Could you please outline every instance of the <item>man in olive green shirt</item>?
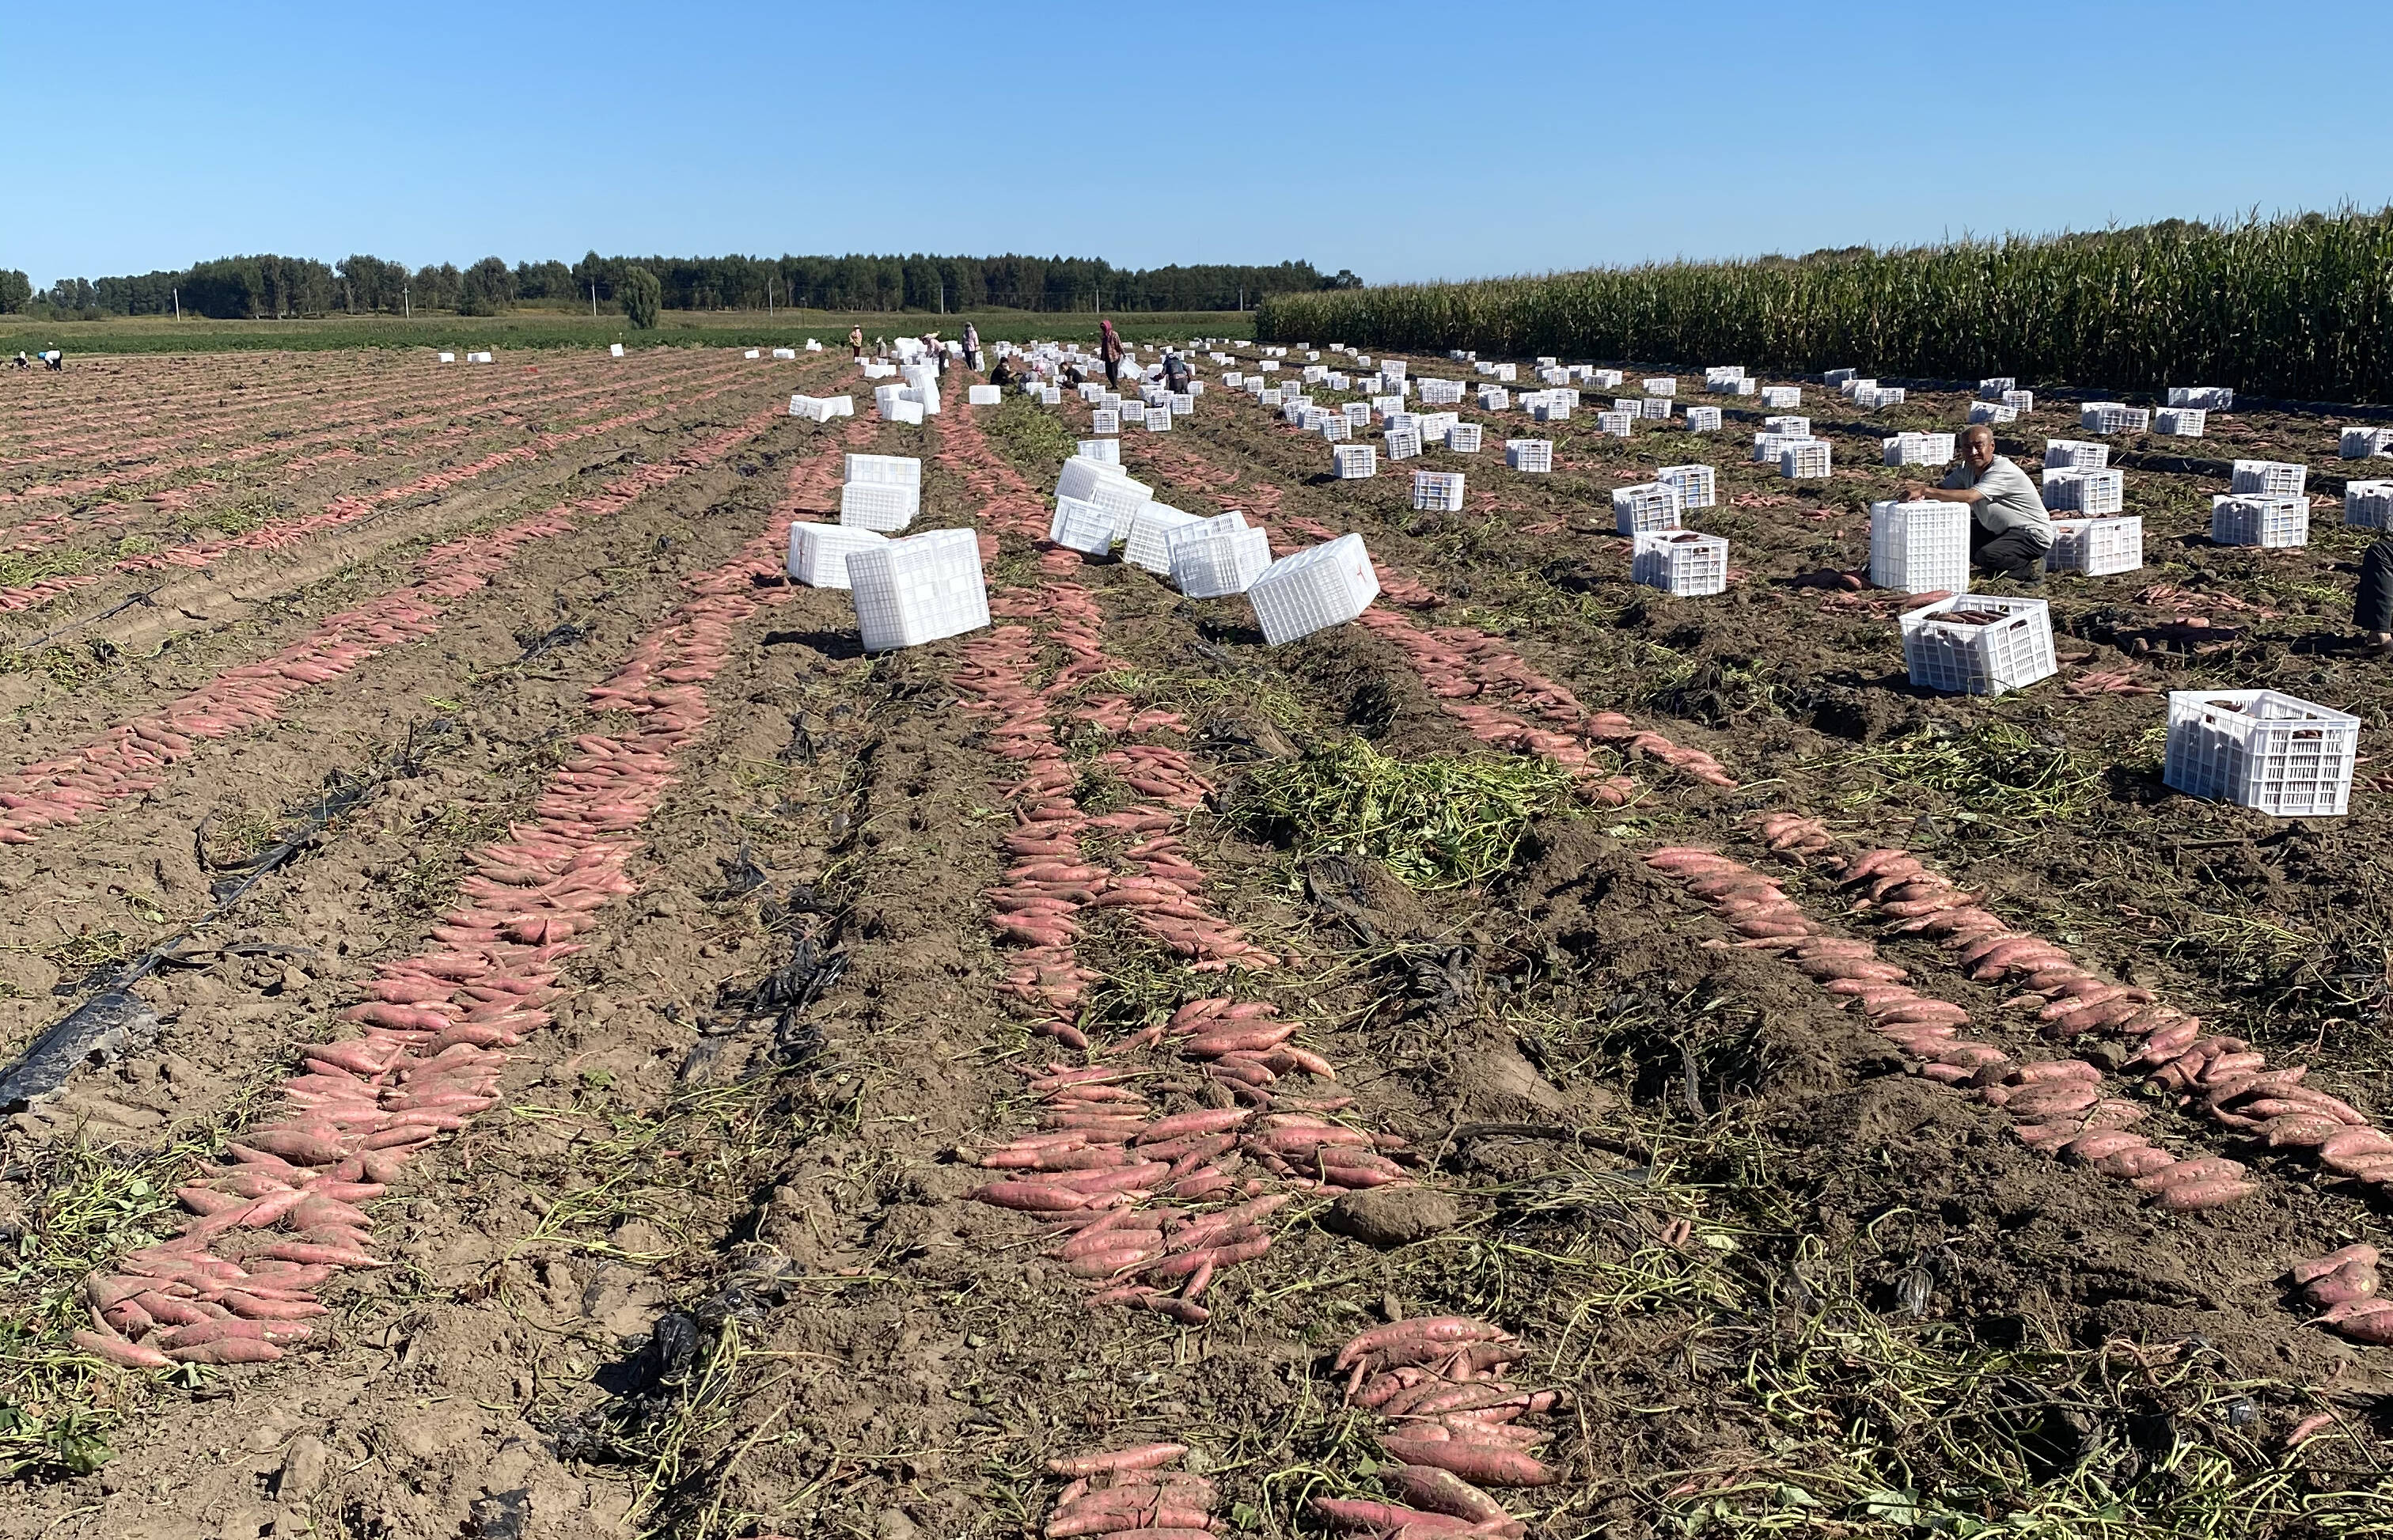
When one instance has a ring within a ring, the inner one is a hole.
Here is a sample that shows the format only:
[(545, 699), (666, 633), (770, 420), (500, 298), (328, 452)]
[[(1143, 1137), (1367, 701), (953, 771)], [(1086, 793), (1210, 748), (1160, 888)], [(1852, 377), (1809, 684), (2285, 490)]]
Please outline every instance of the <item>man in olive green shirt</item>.
[(1936, 488), (1915, 482), (1903, 487), (1905, 497), (1967, 503), (1972, 510), (1971, 559), (1976, 570), (2026, 583), (2040, 583), (2054, 534), (2035, 483), (2006, 457), (1996, 453), (1991, 428), (1975, 424), (1961, 434), (1957, 445), (1961, 460)]

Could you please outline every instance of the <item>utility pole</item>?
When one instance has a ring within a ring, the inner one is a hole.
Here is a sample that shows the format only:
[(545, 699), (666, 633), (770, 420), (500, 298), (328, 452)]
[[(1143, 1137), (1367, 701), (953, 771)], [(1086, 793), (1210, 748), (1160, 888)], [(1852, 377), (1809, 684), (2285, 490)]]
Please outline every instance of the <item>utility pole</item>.
[(173, 299), (175, 319), (179, 321), (179, 294), (178, 288), (169, 290)]
[(595, 282), (594, 278), (590, 284), (591, 294), (592, 316), (595, 320), (598, 317), (597, 301), (595, 292)]
[(412, 319), (412, 286), (403, 285), (403, 319)]

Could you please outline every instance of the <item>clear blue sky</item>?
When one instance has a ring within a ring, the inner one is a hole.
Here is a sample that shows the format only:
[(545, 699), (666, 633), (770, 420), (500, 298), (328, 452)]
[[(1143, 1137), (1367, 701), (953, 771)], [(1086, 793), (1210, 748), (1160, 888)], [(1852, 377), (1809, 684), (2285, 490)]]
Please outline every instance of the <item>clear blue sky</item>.
[(13, 92), (0, 263), (50, 280), (172, 268), (237, 251), (458, 262), (623, 253), (1026, 252), (1101, 256), (1122, 265), (1301, 258), (1380, 281), (1939, 238), (2393, 201), (2393, 129), (2374, 80), (2386, 11), (2378, 5), (2006, 3), (1986, 7), (1706, 3), (1015, 4), (490, 5), (167, 7), (138, 0), (87, 16), (0, 0)]

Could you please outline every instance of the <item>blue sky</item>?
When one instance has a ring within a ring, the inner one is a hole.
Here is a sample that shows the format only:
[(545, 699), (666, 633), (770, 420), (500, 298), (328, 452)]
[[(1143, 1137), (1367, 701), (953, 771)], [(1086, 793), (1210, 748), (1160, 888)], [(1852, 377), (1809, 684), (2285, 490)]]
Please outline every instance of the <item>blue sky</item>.
[(417, 4), (401, 7), (115, 6), (63, 33), (59, 11), (0, 0), (0, 36), (15, 46), (13, 139), (0, 263), (50, 280), (177, 267), (205, 256), (268, 250), (335, 260), (355, 250), (415, 263), (659, 252), (1021, 251), (1101, 256), (1122, 265), (1301, 258), (1383, 281), (1842, 245), (2393, 202), (2393, 131), (2371, 80), (2383, 6), (2006, 2), (1963, 21), (1955, 7), (1870, 4), (732, 4), (706, 7)]

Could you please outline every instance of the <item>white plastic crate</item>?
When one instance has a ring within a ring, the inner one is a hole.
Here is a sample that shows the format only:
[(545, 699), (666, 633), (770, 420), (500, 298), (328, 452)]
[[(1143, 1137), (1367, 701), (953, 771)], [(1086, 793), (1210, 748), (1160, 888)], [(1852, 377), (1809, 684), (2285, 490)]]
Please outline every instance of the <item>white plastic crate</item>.
[(1716, 468), (1710, 464), (1691, 463), (1659, 468), (1655, 480), (1678, 489), (1681, 509), (1691, 510), (1716, 506)]
[(1185, 416), (1193, 414), (1197, 387), (1196, 383), (1192, 381), (1189, 392), (1167, 392), (1169, 409), (1174, 417)]
[(1832, 475), (1832, 448), (1827, 440), (1810, 439), (1787, 444), (1781, 451), (1780, 463), (1782, 476), (1787, 478), (1826, 478)]
[(844, 526), (885, 532), (903, 531), (920, 511), (920, 488), (887, 483), (850, 481), (841, 487), (840, 523)]
[(1765, 411), (1782, 411), (1801, 406), (1802, 392), (1800, 386), (1782, 385), (1764, 385), (1759, 391), (1759, 403)]
[(1675, 377), (1642, 378), (1641, 385), (1643, 394), (1650, 397), (1675, 397), (1679, 384)]
[(1353, 424), (1343, 413), (1319, 413), (1314, 426), (1325, 439), (1333, 443), (1348, 441), (1353, 437)]
[(1482, 443), (1483, 426), (1476, 424), (1458, 424), (1446, 434), (1445, 446), (1451, 452), (1474, 453), (1479, 452)]
[(808, 352), (823, 352), (823, 346), (818, 340), (809, 338), (804, 345), (804, 350)]
[(790, 415), (818, 423), (826, 423), (838, 416), (852, 416), (854, 409), (853, 398), (845, 396), (821, 398), (797, 394), (790, 398)]
[(1643, 398), (1615, 398), (1612, 400), (1611, 411), (1628, 413), (1633, 417), (1641, 417)]
[(2337, 816), (2347, 813), (2360, 725), (2358, 718), (2273, 691), (2171, 691), (2164, 779), (2167, 786), (2194, 796), (2230, 803), (2275, 816)]
[(1722, 424), (1721, 409), (1716, 407), (1688, 406), (1684, 412), (1686, 428), (1692, 432), (1712, 432), (1720, 430)]
[(1243, 372), (1226, 372), (1222, 378), (1222, 384), (1225, 389), (1237, 390), (1247, 388), (1247, 379)]
[(1076, 456), (1115, 465), (1119, 465), (1120, 446), (1118, 438), (1078, 440)]
[(2212, 386), (2178, 387), (2173, 386), (2168, 388), (2166, 404), (2171, 407), (2181, 407), (2222, 411), (2231, 411), (2235, 393), (2231, 388)]
[(2151, 413), (2147, 410), (2131, 408), (2117, 402), (2087, 402), (2081, 405), (2080, 424), (2082, 430), (2107, 435), (2119, 435), (2148, 432)]
[(1967, 421), (1971, 424), (1997, 424), (2015, 422), (2019, 414), (2017, 409), (1998, 403), (1982, 401), (1972, 401), (1968, 411)]
[(973, 406), (994, 406), (1001, 403), (1002, 396), (1001, 387), (989, 385), (970, 385), (967, 388), (967, 404)]
[(1415, 424), (1425, 448), (1442, 444), (1452, 428), (1458, 425), (1458, 414), (1451, 411), (1421, 413)]
[(2230, 493), (2256, 493), (2286, 495), (2301, 493), (2306, 489), (2307, 466), (2303, 464), (2237, 459), (2233, 463)]
[(1517, 365), (1510, 363), (1499, 363), (1495, 368), (1494, 376), (1499, 383), (1510, 384), (1517, 382)]
[(1120, 431), (1121, 414), (1116, 410), (1096, 409), (1092, 411), (1091, 432), (1101, 435), (1118, 435)]
[(1902, 387), (1884, 387), (1873, 385), (1854, 390), (1852, 398), (1857, 408), (1865, 411), (1876, 411), (1890, 406), (1903, 404), (1907, 392)]
[(1060, 469), (1055, 489), (1057, 495), (1083, 500), (1093, 500), (1097, 488), (1111, 478), (1125, 477), (1118, 465), (1091, 457), (1077, 455), (1066, 462)]
[(1627, 438), (1633, 436), (1635, 424), (1641, 419), (1637, 412), (1622, 410), (1598, 412), (1596, 419), (1600, 435)]
[(1841, 368), (1826, 371), (1823, 376), (1825, 384), (1841, 388), (1846, 384), (1858, 377), (1858, 371), (1850, 368)]
[(1811, 436), (1807, 433), (1800, 434), (1764, 432), (1754, 435), (1751, 458), (1754, 463), (1777, 464), (1786, 446), (1796, 443), (1809, 441)]
[(1667, 420), (1672, 416), (1676, 401), (1669, 398), (1658, 397), (1646, 397), (1641, 401), (1641, 418), (1648, 420)]
[(1508, 411), (1511, 403), (1511, 392), (1498, 385), (1482, 388), (1477, 395), (1477, 401), (1481, 410), (1494, 411)]
[(1058, 497), (1047, 538), (1052, 543), (1090, 555), (1103, 555), (1109, 552), (1115, 541), (1115, 513), (1094, 503), (1069, 497)]
[(887, 537), (874, 530), (801, 520), (791, 525), (787, 569), (791, 580), (812, 587), (844, 590), (851, 586), (846, 568), (846, 558), (851, 553), (885, 543)]
[(1706, 388), (1727, 382), (1744, 378), (1746, 373), (1743, 366), (1732, 365), (1706, 366), (1704, 372)]
[(1873, 587), (1919, 594), (1938, 591), (1957, 594), (1968, 589), (1970, 512), (1967, 505), (1925, 499), (1914, 502), (1879, 502), (1871, 508), (1869, 580)]
[(2046, 571), (2074, 571), (2089, 576), (2107, 576), (2138, 569), (2142, 567), (2142, 525), (2140, 516), (2056, 518), (2051, 521), (2054, 538), (2046, 558)]
[(1630, 535), (1650, 531), (1680, 529), (1681, 523), (1682, 505), (1679, 489), (1671, 484), (1658, 481), (1615, 488), (1611, 495), (1617, 534)]
[(1371, 409), (1366, 402), (1347, 402), (1340, 410), (1349, 425), (1355, 428), (1367, 427), (1371, 419)]
[(1148, 409), (1143, 401), (1124, 398), (1117, 410), (1118, 421), (1124, 424), (1144, 424), (1148, 414)]
[(1111, 516), (1113, 536), (1117, 541), (1124, 538), (1137, 512), (1152, 501), (1153, 489), (1124, 475), (1118, 474), (1102, 481), (1091, 490), (1086, 500)]
[(1386, 456), (1392, 463), (1418, 457), (1422, 451), (1420, 432), (1416, 426), (1399, 429), (1392, 428), (1383, 435)]
[(1150, 433), (1160, 433), (1169, 431), (1172, 426), (1173, 413), (1168, 410), (1159, 408), (1147, 411), (1143, 425)]
[(1932, 466), (1949, 465), (1955, 458), (1955, 435), (1948, 433), (1904, 432), (1882, 439), (1883, 463), (1889, 466), (1915, 465)]
[(843, 457), (843, 480), (847, 483), (899, 486), (919, 489), (922, 481), (922, 463), (919, 458), (849, 452)]
[(2347, 527), (2383, 530), (2393, 528), (2393, 480), (2350, 480), (2345, 486), (2344, 522)]
[(1853, 398), (1859, 391), (1865, 389), (1875, 390), (1878, 383), (1873, 378), (1865, 378), (1850, 375), (1850, 372), (1847, 372), (1849, 377), (1836, 383), (1841, 395), (1849, 400)]
[(2275, 548), (2302, 547), (2308, 544), (2309, 505), (2306, 494), (2238, 493), (2214, 495), (2210, 538), (2217, 544)]
[(2032, 685), (2058, 672), (2048, 607), (2043, 599), (1962, 594), (1910, 611), (1900, 617), (1905, 663), (1913, 685), (1950, 693), (1995, 696)]
[(1283, 403), (1283, 392), (1276, 388), (1267, 387), (1256, 392), (1257, 398), (1261, 404), (1268, 408), (1276, 408)]
[(2109, 465), (2110, 446), (2101, 444), (2046, 438), (2041, 467), (2047, 471), (2059, 469), (2102, 469)]
[(880, 409), (880, 414), (885, 421), (910, 425), (920, 425), (924, 422), (926, 409), (922, 402), (903, 399), (891, 402)]
[(1462, 512), (1464, 507), (1465, 477), (1464, 473), (1416, 471), (1412, 477), (1412, 506), (1417, 511)]
[(1053, 385), (1040, 386), (1039, 394), (1041, 404), (1047, 406), (1057, 406), (1061, 404), (1061, 388)]
[(2017, 388), (2017, 378), (2005, 376), (1985, 378), (1978, 382), (1977, 393), (1980, 398), (1992, 401), (2000, 401), (2004, 393)]
[(1437, 405), (1458, 404), (1463, 398), (1464, 385), (1458, 381), (1425, 379), (1419, 382), (1419, 398), (1424, 405)]
[[(609, 344), (609, 357), (619, 359), (625, 356), (624, 346), (621, 343)], [(445, 362), (453, 361), (453, 355), (443, 353), (440, 357), (440, 361)]]
[(1184, 595), (1193, 598), (1214, 598), (1243, 593), (1272, 565), (1267, 531), (1248, 527), (1233, 514), (1170, 529), (1166, 537), (1170, 581)]
[(1639, 584), (1664, 589), (1681, 598), (1721, 594), (1727, 586), (1728, 542), (1724, 538), (1680, 530), (1658, 530), (1637, 533), (1633, 539), (1631, 577)]
[(2376, 427), (2346, 427), (2341, 430), (2339, 441), (2339, 457), (2347, 460), (2377, 457), (2393, 453), (2393, 428)]
[(1552, 466), (1552, 444), (1550, 440), (1529, 439), (1507, 439), (1506, 444), (1507, 465), (1514, 471), (1529, 474), (1550, 473)]
[(1541, 423), (1567, 421), (1571, 417), (1573, 402), (1566, 398), (1548, 394), (1540, 394), (1529, 406), (1533, 420)]
[[(1764, 419), (1764, 432), (1788, 438), (1802, 438), (1811, 437), (1811, 420), (1806, 415), (1770, 415)], [(1769, 458), (1775, 459), (1774, 453)]]
[(2035, 408), (2033, 392), (2030, 390), (2013, 390), (2003, 393), (2000, 403), (2020, 413), (2028, 413), (2033, 411)]
[(967, 529), (942, 529), (849, 553), (846, 561), (864, 649), (871, 653), (922, 644), (985, 627), (990, 622), (976, 534)]
[(1357, 479), (1374, 477), (1377, 470), (1377, 448), (1368, 444), (1343, 444), (1333, 446), (1333, 473), (1338, 479)]
[(2206, 409), (2175, 408), (2154, 411), (2152, 430), (2157, 435), (2198, 438), (2206, 436)]
[(1268, 645), (1281, 645), (1357, 617), (1380, 592), (1376, 571), (1360, 535), (1351, 533), (1275, 561), (1246, 591)]
[(2089, 516), (2116, 516), (2124, 507), (2124, 472), (2114, 469), (2066, 469), (2043, 471), (2041, 497), (2048, 511), (2072, 513)]

